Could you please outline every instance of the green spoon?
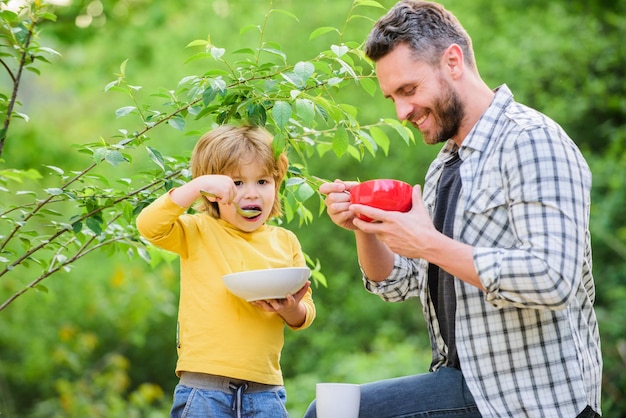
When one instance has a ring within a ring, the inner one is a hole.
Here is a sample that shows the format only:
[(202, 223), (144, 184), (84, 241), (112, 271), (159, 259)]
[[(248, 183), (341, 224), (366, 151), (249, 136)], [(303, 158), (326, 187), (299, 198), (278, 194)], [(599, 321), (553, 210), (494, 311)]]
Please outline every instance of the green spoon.
[[(244, 217), (251, 218), (255, 217), (261, 214), (262, 210), (250, 209), (242, 209), (240, 206), (233, 202), (236, 208), (237, 213)], [(202, 190), (200, 190), (200, 194), (208, 198), (217, 198), (218, 196), (212, 193)]]

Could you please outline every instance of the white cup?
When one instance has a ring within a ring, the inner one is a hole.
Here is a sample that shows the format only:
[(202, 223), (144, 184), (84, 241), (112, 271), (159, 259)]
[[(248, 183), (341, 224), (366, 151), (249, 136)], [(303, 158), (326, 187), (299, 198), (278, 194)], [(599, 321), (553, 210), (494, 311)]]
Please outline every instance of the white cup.
[(359, 414), (360, 398), (360, 385), (356, 384), (342, 383), (318, 383), (316, 386), (316, 410), (317, 418), (358, 418)]

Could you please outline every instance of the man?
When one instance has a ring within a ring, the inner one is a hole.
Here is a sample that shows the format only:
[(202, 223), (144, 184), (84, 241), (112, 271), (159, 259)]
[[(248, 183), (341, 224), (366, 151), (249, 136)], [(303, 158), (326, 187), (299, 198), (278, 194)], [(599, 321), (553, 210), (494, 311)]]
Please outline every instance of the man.
[[(374, 61), (381, 90), (395, 105), (398, 118), (410, 122), (421, 132), (427, 144), (445, 143), (426, 175), (423, 194), (419, 185), (413, 188), (413, 208), (408, 213), (390, 212), (350, 203), (347, 191), (357, 183), (338, 180), (321, 186), (329, 216), (339, 226), (354, 231), (366, 289), (391, 302), (419, 296), (428, 328), (433, 355), (430, 373), (362, 385), (360, 417), (590, 417), (599, 416), (602, 366), (597, 320), (593, 308), (595, 292), (591, 268), (589, 221), (591, 173), (578, 148), (558, 125), (543, 114), (515, 102), (506, 84), (492, 91), (478, 75), (470, 38), (454, 15), (436, 3), (406, 0), (397, 3), (373, 28), (364, 51)], [(359, 214), (376, 220), (370, 224), (354, 216)], [(305, 417), (315, 417), (313, 402)]]

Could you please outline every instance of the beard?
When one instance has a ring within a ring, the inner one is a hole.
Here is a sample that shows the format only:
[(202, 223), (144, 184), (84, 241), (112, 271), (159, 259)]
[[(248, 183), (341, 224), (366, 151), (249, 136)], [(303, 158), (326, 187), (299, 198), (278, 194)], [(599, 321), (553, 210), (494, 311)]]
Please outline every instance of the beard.
[(423, 138), (425, 143), (431, 145), (444, 142), (458, 134), (462, 121), (465, 116), (464, 105), (456, 92), (449, 84), (440, 79), (441, 92), (432, 109), (432, 114), (438, 127), (435, 131), (429, 132), (422, 132)]

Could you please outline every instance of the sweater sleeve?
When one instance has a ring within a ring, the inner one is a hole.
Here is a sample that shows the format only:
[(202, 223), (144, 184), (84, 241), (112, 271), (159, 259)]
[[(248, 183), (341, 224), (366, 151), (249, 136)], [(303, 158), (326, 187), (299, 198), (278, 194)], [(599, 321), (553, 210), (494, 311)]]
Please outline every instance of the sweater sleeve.
[[(314, 320), (316, 316), (316, 308), (312, 296), (312, 290), (310, 287), (304, 296), (301, 301), (304, 305), (306, 309), (306, 317), (304, 323), (298, 327), (293, 327), (289, 326), (291, 329), (296, 331), (308, 328)], [(296, 236), (293, 232), (289, 231), (289, 235), (294, 251), (294, 266), (306, 266), (306, 263), (300, 243)]]
[(181, 219), (181, 215), (185, 213), (186, 209), (175, 204), (170, 197), (169, 193), (165, 193), (141, 211), (137, 218), (136, 223), (139, 233), (151, 243), (161, 248), (171, 251), (185, 257), (187, 251), (186, 244), (186, 226)]

